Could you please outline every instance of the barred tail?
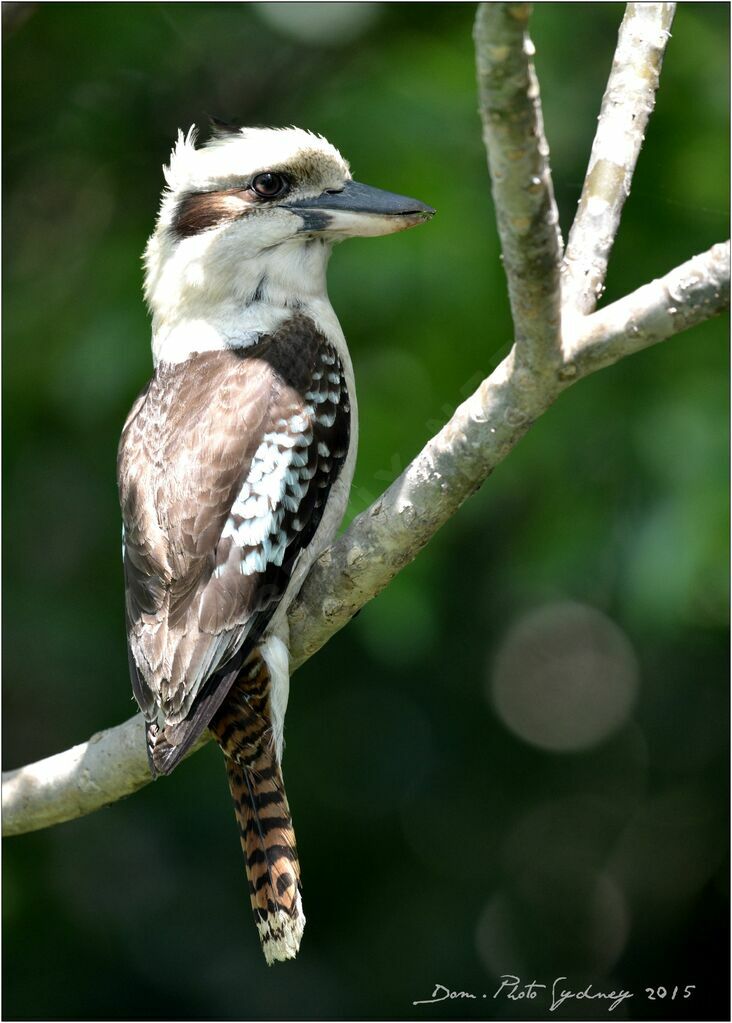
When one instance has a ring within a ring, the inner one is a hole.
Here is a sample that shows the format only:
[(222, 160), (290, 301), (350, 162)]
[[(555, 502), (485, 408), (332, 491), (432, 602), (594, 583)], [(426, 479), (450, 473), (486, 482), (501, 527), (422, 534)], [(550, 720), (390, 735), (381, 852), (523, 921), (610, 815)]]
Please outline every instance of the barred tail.
[(293, 826), (273, 737), (269, 709), (269, 672), (262, 658), (252, 656), (245, 665), (240, 678), (211, 724), (211, 728), (226, 758), (226, 767), (245, 858), (252, 906), (267, 965), (295, 957), (298, 952), (305, 922), (301, 901), (299, 863)]

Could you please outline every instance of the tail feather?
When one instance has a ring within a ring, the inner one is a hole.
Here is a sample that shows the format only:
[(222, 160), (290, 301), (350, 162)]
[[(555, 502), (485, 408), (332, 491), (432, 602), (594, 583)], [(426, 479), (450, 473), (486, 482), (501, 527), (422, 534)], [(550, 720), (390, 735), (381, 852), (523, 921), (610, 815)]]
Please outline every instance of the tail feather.
[(305, 923), (301, 900), (300, 873), (294, 830), (274, 742), (269, 711), (269, 672), (263, 660), (254, 654), (246, 664), (239, 679), (212, 723), (211, 728), (226, 758), (226, 767), (246, 864), (252, 908), (267, 963), (294, 958), (298, 951)]
[(246, 862), (251, 902), (264, 954), (268, 963), (294, 958), (298, 951), (305, 923), (300, 894), (300, 872), (293, 826), (278, 764), (264, 754), (257, 762), (245, 767), (227, 759), (227, 771)]

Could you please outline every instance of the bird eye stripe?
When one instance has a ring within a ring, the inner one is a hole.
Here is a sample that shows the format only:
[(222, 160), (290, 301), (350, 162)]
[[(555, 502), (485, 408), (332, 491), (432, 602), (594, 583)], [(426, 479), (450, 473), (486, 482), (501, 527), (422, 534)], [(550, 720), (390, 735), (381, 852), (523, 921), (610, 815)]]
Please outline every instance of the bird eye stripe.
[(246, 213), (247, 206), (239, 188), (209, 192), (190, 192), (182, 195), (176, 207), (170, 229), (176, 237), (180, 239), (194, 236), (224, 223), (238, 219)]
[(260, 173), (253, 178), (249, 185), (208, 191), (191, 191), (180, 196), (174, 213), (170, 229), (175, 236), (180, 239), (191, 237), (246, 215), (253, 201), (264, 202), (283, 197), (291, 187), (291, 182), (285, 174), (273, 171)]

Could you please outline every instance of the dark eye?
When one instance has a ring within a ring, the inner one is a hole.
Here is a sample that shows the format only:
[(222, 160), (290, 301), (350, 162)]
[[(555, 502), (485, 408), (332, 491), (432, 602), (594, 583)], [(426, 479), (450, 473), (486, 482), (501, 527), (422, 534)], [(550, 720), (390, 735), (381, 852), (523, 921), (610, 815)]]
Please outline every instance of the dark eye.
[(288, 183), (282, 174), (271, 172), (265, 172), (255, 176), (252, 182), (252, 188), (259, 197), (265, 199), (271, 199), (277, 197), (286, 190)]

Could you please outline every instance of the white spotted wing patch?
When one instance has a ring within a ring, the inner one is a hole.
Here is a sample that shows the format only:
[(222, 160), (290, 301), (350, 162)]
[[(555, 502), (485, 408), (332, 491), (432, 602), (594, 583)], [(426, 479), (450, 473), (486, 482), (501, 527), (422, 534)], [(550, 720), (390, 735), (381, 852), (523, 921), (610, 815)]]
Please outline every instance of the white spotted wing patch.
[[(222, 539), (230, 538), (238, 550), (240, 573), (246, 575), (264, 572), (269, 563), (281, 567), (287, 545), (287, 532), (283, 525), (285, 511), (296, 509), (307, 490), (308, 482), (304, 475), (307, 471), (307, 449), (312, 440), (312, 430), (308, 429), (303, 415), (297, 414), (286, 420), (279, 420), (277, 431), (265, 434), (253, 458), (249, 474), (233, 506), (222, 532)], [(225, 565), (218, 565), (214, 573), (220, 577)]]
[(310, 376), (309, 384), (300, 401), (281, 408), (267, 426), (252, 460), (247, 477), (232, 507), (221, 536), (214, 575), (217, 579), (232, 570), (245, 577), (269, 572), (270, 567), (281, 568), (294, 540), (298, 539), (297, 550), (306, 542), (320, 519), (330, 486), (337, 476), (347, 451), (350, 406), (340, 361), (331, 346), (322, 346)]

